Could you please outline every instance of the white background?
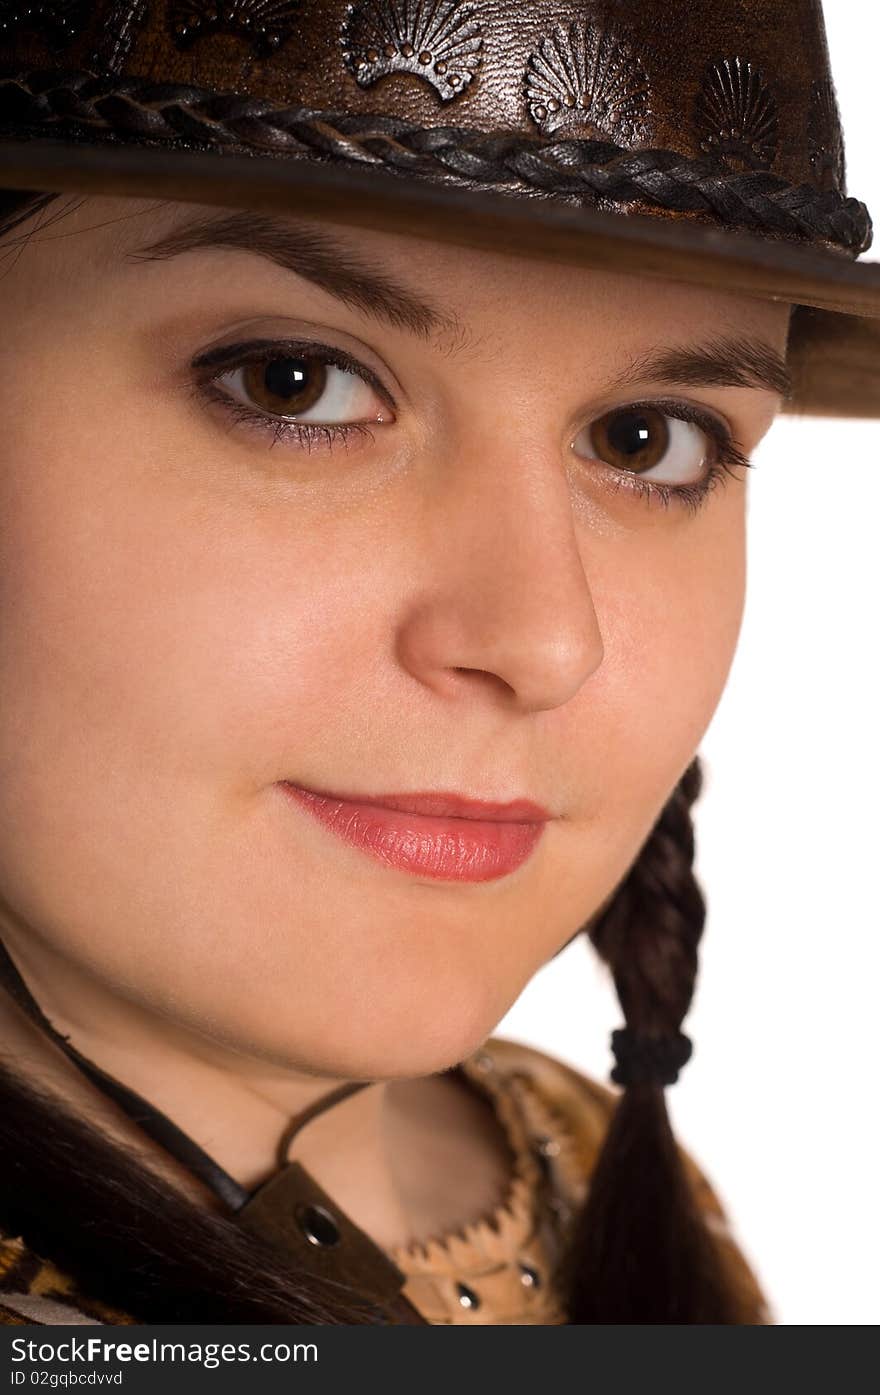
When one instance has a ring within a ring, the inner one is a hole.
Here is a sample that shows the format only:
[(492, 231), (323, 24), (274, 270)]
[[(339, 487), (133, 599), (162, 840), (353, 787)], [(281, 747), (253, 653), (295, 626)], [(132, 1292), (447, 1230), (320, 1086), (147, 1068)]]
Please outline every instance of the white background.
[[(880, 534), (880, 424), (782, 418), (761, 444), (749, 480), (749, 581), (744, 626), (728, 687), (701, 748), (707, 780), (696, 814), (699, 873), (709, 906), (696, 999), (684, 1026), (694, 1042), (694, 1056), (666, 1097), (676, 1135), (708, 1173), (781, 1324), (876, 1324), (880, 1319), (880, 1161), (877, 1078), (880, 977), (876, 792), (880, 769), (880, 686), (877, 674), (878, 538)], [(623, 1020), (605, 971), (582, 936), (539, 973), (495, 1031), (555, 1054), (604, 1082), (613, 1063), (608, 1035)], [(848, 191), (866, 202), (877, 224), (877, 242), (866, 257), (880, 259), (880, 141), (877, 112), (879, 14), (861, 0), (825, 0), (826, 26), (846, 139)]]

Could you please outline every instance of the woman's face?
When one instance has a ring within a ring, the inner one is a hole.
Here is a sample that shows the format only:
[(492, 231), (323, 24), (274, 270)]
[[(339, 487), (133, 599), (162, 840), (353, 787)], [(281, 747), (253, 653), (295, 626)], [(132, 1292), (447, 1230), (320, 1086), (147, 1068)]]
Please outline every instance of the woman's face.
[[(748, 456), (779, 409), (772, 358), (785, 352), (789, 307), (671, 283), (545, 264), (338, 226), (260, 220), (189, 205), (90, 198), (1, 261), (4, 330), (0, 347), (0, 878), (5, 939), (58, 953), (125, 1000), (234, 1049), (324, 1074), (377, 1078), (430, 1073), (462, 1058), (486, 1038), (532, 976), (583, 924), (624, 874), (700, 741), (724, 686), (740, 625), (744, 586), (745, 470), (729, 463), (727, 439)], [(373, 853), (321, 822), (283, 783), (349, 796), (434, 791), (493, 801), (532, 799), (550, 812), (524, 861), (505, 870), (463, 824), (372, 828)], [(174, 236), (185, 249), (142, 250)], [(211, 221), (217, 246), (197, 248)]]

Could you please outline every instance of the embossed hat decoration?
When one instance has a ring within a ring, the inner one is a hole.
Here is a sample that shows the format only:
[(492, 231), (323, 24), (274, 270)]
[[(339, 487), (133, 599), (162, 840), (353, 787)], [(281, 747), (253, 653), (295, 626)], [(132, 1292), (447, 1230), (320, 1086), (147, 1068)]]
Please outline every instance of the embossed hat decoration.
[(0, 188), (130, 195), (306, 215), (476, 247), (705, 285), (792, 303), (791, 364), (796, 388), (788, 410), (880, 417), (880, 265), (856, 261), (871, 244), (871, 219), (863, 203), (846, 193), (844, 147), (819, 0), (381, 0), (0, 0)]

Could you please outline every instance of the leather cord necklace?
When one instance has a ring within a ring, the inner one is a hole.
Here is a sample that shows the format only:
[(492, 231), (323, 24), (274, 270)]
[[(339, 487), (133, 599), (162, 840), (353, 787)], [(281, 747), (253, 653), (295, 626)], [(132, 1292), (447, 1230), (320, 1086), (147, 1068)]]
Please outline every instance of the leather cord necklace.
[(349, 1285), (369, 1299), (379, 1300), (397, 1324), (426, 1325), (426, 1320), (401, 1292), (407, 1277), (366, 1232), (352, 1222), (300, 1163), (287, 1161), (287, 1154), (295, 1134), (310, 1120), (373, 1081), (346, 1082), (302, 1110), (289, 1122), (279, 1142), (276, 1171), (250, 1193), (162, 1111), (97, 1065), (75, 1047), (68, 1036), (58, 1031), (33, 997), (5, 945), (0, 940), (0, 980), (20, 1008), (67, 1056), (98, 1090), (113, 1101), (138, 1128), (197, 1177), (222, 1201), (237, 1221), (299, 1267)]

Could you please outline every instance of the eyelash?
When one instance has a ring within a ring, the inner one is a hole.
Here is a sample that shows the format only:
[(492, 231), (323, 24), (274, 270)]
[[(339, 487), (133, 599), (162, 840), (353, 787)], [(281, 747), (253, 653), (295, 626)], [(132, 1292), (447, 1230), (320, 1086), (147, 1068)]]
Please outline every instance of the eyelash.
[(727, 483), (728, 478), (736, 478), (734, 468), (753, 469), (752, 463), (726, 426), (714, 414), (681, 401), (654, 398), (620, 404), (628, 409), (651, 408), (698, 426), (713, 444), (715, 449), (715, 459), (711, 462), (703, 479), (698, 484), (673, 486), (660, 482), (643, 479), (636, 474), (621, 470), (614, 473), (614, 483), (609, 485), (616, 494), (621, 488), (627, 489), (650, 502), (654, 500), (666, 509), (671, 502), (679, 503), (695, 514), (714, 488)]
[[(323, 362), (357, 374), (393, 409), (395, 404), (378, 377), (343, 350), (309, 341), (288, 342), (268, 341), (249, 344), (228, 346), (201, 356), (190, 365), (199, 375), (188, 385), (193, 395), (217, 403), (232, 419), (271, 434), (270, 447), (288, 441), (309, 452), (322, 442), (326, 449), (358, 439), (374, 440), (374, 434), (365, 423), (323, 424), (285, 421), (246, 406), (215, 386), (218, 379), (234, 369), (289, 354), (310, 352)], [(649, 502), (655, 501), (665, 508), (675, 501), (695, 515), (711, 491), (731, 478), (735, 467), (753, 468), (750, 460), (718, 417), (686, 403), (674, 400), (650, 399), (620, 404), (628, 409), (651, 408), (697, 425), (714, 445), (715, 456), (701, 482), (693, 485), (672, 485), (640, 478), (637, 474), (606, 467), (614, 472), (610, 486), (615, 493), (624, 488)], [(216, 371), (206, 376), (202, 370), (211, 366)]]
[[(289, 441), (310, 452), (314, 445), (323, 441), (327, 449), (356, 438), (374, 439), (373, 433), (366, 423), (345, 423), (333, 425), (277, 420), (232, 398), (216, 385), (216, 381), (230, 372), (253, 363), (260, 363), (289, 354), (309, 354), (322, 362), (355, 374), (368, 384), (393, 409), (395, 404), (378, 377), (344, 350), (310, 341), (262, 341), (249, 344), (227, 346), (198, 357), (191, 365), (198, 375), (189, 385), (192, 394), (215, 402), (236, 421), (245, 423), (271, 435), (270, 447)], [(201, 370), (211, 366), (216, 371), (206, 376)]]

